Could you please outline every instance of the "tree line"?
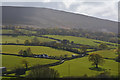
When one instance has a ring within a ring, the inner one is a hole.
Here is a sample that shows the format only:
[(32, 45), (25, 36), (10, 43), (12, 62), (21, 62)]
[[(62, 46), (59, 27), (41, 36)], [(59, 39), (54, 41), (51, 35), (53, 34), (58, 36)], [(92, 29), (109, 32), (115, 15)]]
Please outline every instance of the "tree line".
[[(95, 31), (91, 31), (84, 29), (78, 28), (80, 29), (73, 29), (75, 28), (71, 29), (57, 28), (36, 28), (30, 27), (26, 26), (28, 27), (18, 26), (2, 26), (2, 29), (9, 30), (13, 30), (12, 34), (15, 36), (20, 36), (18, 35), (24, 34), (33, 35), (31, 34), (40, 35), (63, 35), (70, 36), (83, 37), (93, 39), (105, 41), (114, 43), (118, 43), (120, 39), (118, 38), (120, 34), (118, 34), (111, 32), (105, 32)], [(25, 30), (31, 31), (35, 31), (35, 33), (27, 32)]]

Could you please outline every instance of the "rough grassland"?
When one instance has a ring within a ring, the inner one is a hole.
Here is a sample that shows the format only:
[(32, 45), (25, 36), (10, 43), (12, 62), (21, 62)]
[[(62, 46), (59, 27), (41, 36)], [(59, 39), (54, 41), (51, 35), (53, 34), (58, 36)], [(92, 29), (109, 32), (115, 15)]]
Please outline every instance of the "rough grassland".
[(13, 45), (2, 45), (2, 52), (5, 53), (18, 54), (18, 53), (20, 50), (24, 50), (28, 48), (29, 47), (30, 47), (32, 52), (35, 54), (48, 54), (50, 56), (58, 56), (67, 54), (69, 56), (73, 56), (71, 55), (75, 53), (73, 53), (68, 51), (60, 50), (48, 47), (40, 46), (27, 46)]
[[(71, 77), (69, 76), (76, 77), (82, 76), (86, 74), (89, 76), (93, 76), (98, 74), (104, 71), (97, 71), (91, 70), (88, 68), (92, 67), (90, 62), (88, 61), (88, 57), (82, 57), (84, 58), (79, 58), (68, 61), (67, 61), (64, 63), (63, 64), (52, 67), (50, 68), (53, 68), (57, 70), (59, 71), (57, 72), (59, 72), (61, 77), (69, 77), (67, 76)], [(118, 73), (118, 63), (113, 60), (105, 60), (105, 63), (101, 67), (108, 70), (111, 69), (110, 71), (111, 75), (117, 75)], [(70, 74), (69, 72), (70, 69)]]
[(43, 35), (45, 36), (52, 37), (58, 39), (62, 39), (60, 40), (66, 39), (72, 41), (74, 41), (76, 43), (81, 44), (94, 46), (98, 46), (98, 43), (93, 42), (96, 41), (97, 42), (101, 42), (117, 45), (114, 43), (112, 43), (98, 40), (90, 39), (81, 37), (67, 36), (53, 35)]
[(59, 60), (44, 59), (40, 58), (34, 58), (26, 57), (22, 57), (7, 55), (2, 55), (2, 66), (6, 67), (8, 69), (13, 69), (18, 66), (24, 66), (22, 64), (22, 60), (25, 59), (29, 62), (29, 67), (37, 64), (41, 64), (42, 65), (56, 62), (57, 61)]
[[(15, 37), (9, 36), (2, 36), (2, 43), (5, 43), (7, 40), (7, 43), (16, 43), (16, 40), (18, 40), (20, 41), (18, 42), (23, 44), (25, 40), (30, 40), (30, 41), (35, 37), (33, 36), (30, 37), (26, 36), (19, 36)], [(54, 41), (54, 40), (46, 38), (38, 37), (37, 37), (40, 41), (41, 42), (45, 42)]]

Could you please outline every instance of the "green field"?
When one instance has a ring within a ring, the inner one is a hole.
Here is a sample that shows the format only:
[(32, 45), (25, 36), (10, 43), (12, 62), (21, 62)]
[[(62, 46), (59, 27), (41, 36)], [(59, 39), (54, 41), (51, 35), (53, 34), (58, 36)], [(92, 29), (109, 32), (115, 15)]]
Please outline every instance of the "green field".
[[(2, 43), (7, 43), (5, 42), (10, 43), (17, 43), (16, 40), (19, 40), (19, 44), (23, 44), (25, 40), (30, 40), (30, 41), (36, 36), (30, 36), (32, 37), (26, 36), (15, 36), (17, 37), (9, 36), (2, 36)], [(54, 41), (54, 40), (46, 38), (38, 37), (36, 38), (38, 38), (40, 42), (45, 42)]]
[(35, 64), (40, 64), (41, 65), (53, 63), (59, 60), (44, 59), (40, 58), (34, 58), (26, 57), (22, 57), (7, 55), (2, 55), (2, 66), (6, 67), (8, 70), (11, 69), (13, 69), (18, 66), (19, 67), (20, 66), (24, 66), (22, 64), (22, 60), (25, 59), (29, 62), (29, 67), (32, 66), (37, 65)]
[(93, 53), (97, 53), (101, 55), (106, 58), (116, 58), (117, 57), (117, 53), (116, 55), (114, 49), (110, 49), (112, 50), (102, 50), (94, 52), (90, 52), (89, 54)]
[[(82, 57), (84, 58), (79, 58), (67, 61), (64, 63), (63, 64), (52, 67), (50, 68), (53, 68), (57, 70), (59, 71), (57, 72), (59, 72), (61, 77), (68, 77), (72, 76), (73, 77), (77, 77), (82, 76), (86, 74), (89, 76), (93, 76), (98, 74), (104, 71), (97, 71), (91, 70), (88, 68), (92, 67), (90, 62), (88, 61), (88, 57)], [(108, 69), (112, 69), (110, 71), (111, 75), (117, 75), (118, 73), (118, 63), (113, 60), (105, 60), (105, 63), (101, 67), (108, 70)]]
[[(74, 59), (66, 61), (62, 64), (56, 66), (50, 67), (53, 68), (59, 72), (61, 77), (78, 77), (82, 76), (86, 74), (89, 76), (92, 76), (100, 74), (100, 73), (104, 71), (97, 71), (91, 70), (88, 68), (92, 67), (91, 62), (88, 61), (88, 56), (85, 56), (85, 57)], [(24, 50), (30, 47), (33, 54), (47, 54), (49, 56), (57, 56), (66, 55), (67, 53), (68, 57), (71, 57), (75, 53), (63, 50), (51, 48), (52, 47), (38, 46), (32, 46), (14, 45), (2, 45), (2, 51), (3, 53), (14, 54), (19, 54), (17, 53), (21, 50)], [(29, 62), (29, 67), (38, 64), (44, 65), (45, 64), (53, 63), (59, 60), (53, 60), (40, 58), (22, 57), (15, 56), (9, 55), (2, 55), (2, 66), (6, 67), (9, 70), (13, 69), (18, 66), (23, 66), (21, 62), (24, 58), (25, 59)], [(95, 46), (97, 47), (100, 44), (95, 42), (103, 42), (109, 44), (116, 45), (118, 44), (107, 42), (106, 42), (98, 40), (91, 39), (80, 37), (69, 36), (51, 35), (44, 35), (42, 36), (46, 36), (62, 40), (65, 39), (69, 40), (70, 41), (74, 41), (74, 43), (86, 45)], [(35, 37), (33, 36), (30, 37), (26, 36), (19, 36), (15, 37), (11, 36), (2, 36), (2, 42), (0, 43), (18, 43), (15, 41), (19, 40), (19, 44), (23, 44), (25, 40), (31, 40)], [(114, 62), (116, 61), (114, 60), (105, 59), (105, 64), (104, 62), (102, 66), (99, 67), (109, 70), (110, 70), (111, 75), (118, 75), (118, 62)], [(108, 58), (116, 58), (117, 55), (115, 54), (114, 49), (110, 49), (112, 50), (102, 50), (93, 52), (89, 52), (89, 54), (93, 53), (97, 53), (102, 55), (103, 57)], [(55, 40), (47, 38), (37, 37), (40, 41), (40, 42), (44, 42), (55, 41)], [(11, 30), (3, 30), (3, 33), (7, 33), (11, 32)], [(117, 46), (108, 46), (112, 48), (117, 48)], [(87, 51), (90, 51), (94, 49), (92, 49), (87, 49)], [(27, 33), (27, 29), (25, 32)], [(35, 33), (34, 30), (33, 33)], [(80, 50), (79, 48), (78, 50)]]
[(1, 33), (2, 31), (2, 34), (13, 33), (13, 30), (0, 30)]
[(68, 51), (60, 50), (48, 47), (40, 46), (27, 46), (13, 45), (2, 45), (2, 52), (4, 53), (15, 54), (19, 54), (17, 53), (21, 50), (24, 50), (28, 48), (29, 47), (30, 47), (32, 52), (34, 53), (32, 54), (46, 54), (50, 56), (58, 56), (67, 54), (69, 58), (70, 55), (71, 57), (73, 53), (74, 55), (74, 53)]
[[(25, 34), (36, 33), (36, 31), (32, 31), (23, 29), (15, 29)], [(4, 29), (0, 30), (2, 33), (3, 34), (7, 34), (11, 33), (11, 34), (15, 33), (14, 30), (11, 30)]]
[(74, 43), (83, 44), (85, 45), (98, 46), (98, 43), (93, 42), (95, 41), (98, 42), (102, 42), (111, 44), (116, 45), (115, 43), (112, 43), (98, 40), (91, 39), (80, 37), (68, 36), (54, 35), (45, 35), (43, 36), (53, 37), (51, 38), (62, 39), (60, 40), (66, 39), (70, 41), (74, 41)]

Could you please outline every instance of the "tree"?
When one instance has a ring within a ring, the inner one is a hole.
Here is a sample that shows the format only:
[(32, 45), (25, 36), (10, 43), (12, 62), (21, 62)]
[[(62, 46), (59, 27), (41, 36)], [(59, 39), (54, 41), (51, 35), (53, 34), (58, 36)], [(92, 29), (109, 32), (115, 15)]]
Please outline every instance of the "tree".
[(63, 39), (62, 42), (64, 44), (68, 44), (69, 42), (69, 40)]
[(28, 56), (27, 51), (25, 49), (23, 52), (23, 56)]
[(23, 51), (24, 50), (20, 50), (18, 53), (19, 55), (28, 56), (32, 56), (33, 54), (30, 48), (27, 48), (27, 49)]
[(27, 48), (26, 51), (28, 56), (29, 55), (30, 56), (34, 54), (31, 52), (31, 48)]
[(27, 70), (28, 68), (29, 63), (28, 62), (25, 58), (24, 60), (23, 58), (22, 63), (25, 67)]
[(99, 46), (100, 49), (107, 49), (108, 47), (106, 43), (100, 43)]
[(25, 40), (24, 43), (25, 47), (26, 46), (30, 45), (30, 41), (29, 40)]
[(118, 45), (118, 47), (119, 48), (114, 50), (116, 54), (120, 55), (120, 49)]
[(60, 55), (60, 56), (61, 61), (64, 57), (63, 55)]
[(115, 49), (115, 53), (117, 54), (116, 61), (120, 62), (120, 46), (118, 46), (118, 49)]
[(64, 57), (67, 58), (68, 56), (69, 55), (65, 54)]
[(40, 42), (38, 38), (36, 37), (34, 37), (31, 41), (32, 44), (35, 45), (39, 45)]
[(80, 47), (81, 53), (86, 53), (87, 49), (87, 47), (86, 46), (82, 46)]
[(17, 53), (20, 55), (23, 55), (24, 54), (23, 50), (21, 50)]
[(98, 65), (104, 62), (104, 60), (102, 56), (96, 53), (93, 53), (89, 55), (88, 60), (94, 63), (91, 65), (96, 65), (96, 68), (98, 68)]
[(55, 70), (51, 68), (47, 67), (39, 67), (39, 64), (37, 69), (37, 66), (34, 70), (33, 68), (26, 77), (29, 78), (58, 78), (59, 77), (59, 73)]
[(16, 40), (16, 43), (19, 44), (19, 40)]

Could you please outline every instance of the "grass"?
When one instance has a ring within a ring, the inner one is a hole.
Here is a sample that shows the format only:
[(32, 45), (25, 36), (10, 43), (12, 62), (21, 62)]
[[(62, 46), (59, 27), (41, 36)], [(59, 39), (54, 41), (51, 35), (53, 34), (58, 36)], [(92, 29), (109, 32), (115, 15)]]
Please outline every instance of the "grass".
[(74, 53), (68, 51), (60, 50), (48, 47), (40, 46), (27, 46), (13, 45), (2, 45), (2, 51), (3, 53), (7, 53), (11, 54), (9, 53), (14, 54), (19, 54), (17, 53), (21, 50), (24, 50), (28, 48), (29, 47), (30, 47), (32, 52), (35, 54), (43, 54), (43, 53), (48, 55), (51, 56), (58, 56), (67, 54), (69, 58), (70, 55), (71, 57), (73, 53), (74, 55)]
[(2, 55), (2, 66), (6, 67), (8, 69), (13, 69), (18, 66), (23, 66), (21, 62), (22, 62), (23, 59), (26, 59), (29, 63), (29, 67), (37, 64), (41, 64), (41, 65), (53, 63), (59, 60), (44, 59), (40, 58), (34, 58), (26, 57), (22, 57), (7, 55)]
[[(55, 35), (45, 35), (43, 36), (53, 37), (51, 38), (62, 39), (60, 40), (66, 39), (72, 41), (73, 41), (78, 44), (81, 44), (94, 46), (98, 46), (99, 43), (95, 43), (94, 41), (98, 42), (102, 42), (111, 44), (116, 45), (115, 43), (112, 43), (98, 40), (91, 39), (80, 37), (71, 36), (67, 36)], [(115, 47), (115, 46), (114, 45), (114, 47)]]
[[(77, 77), (82, 76), (86, 74), (89, 76), (92, 76), (97, 75), (103, 71), (99, 71), (91, 70), (88, 68), (92, 67), (90, 62), (88, 61), (88, 57), (82, 57), (84, 58), (79, 58), (68, 61), (67, 61), (64, 63), (63, 64), (52, 67), (50, 68), (53, 68), (59, 72), (61, 77), (68, 77), (72, 76), (73, 77)], [(111, 75), (118, 75), (118, 63), (113, 60), (105, 60), (105, 62), (103, 66), (98, 66), (104, 69), (108, 69), (106, 70), (112, 69), (110, 71)]]
[(90, 52), (89, 54), (93, 53), (97, 53), (106, 58), (116, 58), (117, 56), (117, 54), (115, 54), (114, 49), (110, 49), (112, 50), (102, 50), (94, 52)]
[[(89, 76), (93, 76), (98, 74), (104, 71), (99, 71), (88, 69), (95, 66), (91, 66), (91, 64), (88, 60), (88, 57), (82, 57), (84, 58), (79, 58), (68, 61), (66, 61), (63, 64), (51, 67), (52, 68), (57, 69), (60, 74), (61, 77), (68, 77), (72, 76), (75, 77), (82, 76), (86, 74)], [(21, 50), (25, 50), (26, 48), (30, 47), (32, 52), (35, 54), (46, 54), (50, 56), (58, 56), (67, 54), (69, 58), (74, 53), (62, 50), (54, 49), (49, 47), (39, 46), (29, 46), (11, 45), (2, 45), (2, 51), (3, 53), (16, 54)], [(7, 69), (12, 69), (16, 66), (24, 66), (21, 64), (21, 60), (23, 59), (27, 59), (29, 62), (29, 66), (32, 66), (36, 64), (41, 64), (41, 65), (55, 62), (58, 60), (52, 60), (37, 58), (22, 57), (6, 55), (2, 55), (3, 66), (7, 67)], [(69, 36), (51, 35), (44, 35), (47, 36), (63, 40), (63, 39), (67, 39), (68, 40), (73, 41), (78, 44), (81, 44), (94, 46), (98, 46), (98, 43), (95, 43), (94, 41), (107, 43), (116, 45), (116, 44), (108, 42), (106, 42), (98, 40), (91, 39), (79, 37)], [(111, 75), (118, 75), (118, 62), (116, 62), (113, 60), (111, 60), (105, 59), (105, 63), (101, 66), (98, 66), (102, 69), (105, 69), (110, 70)], [(11, 37), (13, 36), (2, 36), (3, 43), (7, 41), (9, 43), (16, 43), (16, 40), (19, 40), (19, 43), (23, 43), (26, 39), (30, 40), (33, 39), (34, 36), (31, 37), (25, 36)], [(110, 58), (115, 58), (117, 56), (114, 51), (113, 49), (111, 50), (106, 50), (96, 51), (95, 53), (101, 54), (103, 57)], [(42, 42), (55, 41), (51, 39), (38, 37), (38, 39)], [(88, 51), (91, 51), (93, 49), (88, 49)], [(109, 46), (112, 47), (116, 48), (116, 46)], [(93, 53), (94, 52), (90, 52), (89, 54)], [(69, 72), (70, 70), (70, 74)]]
[[(2, 36), (2, 43), (6, 43), (7, 40), (7, 43), (16, 43), (16, 40), (18, 40), (20, 41), (18, 42), (23, 44), (25, 40), (30, 40), (30, 41), (35, 37), (33, 36), (30, 37), (26, 36), (19, 36), (15, 37), (11, 36)], [(54, 41), (54, 40), (46, 38), (38, 37), (37, 37), (40, 41), (41, 42), (45, 42)]]
[[(34, 31), (22, 29), (15, 29), (22, 32), (25, 34), (34, 33), (36, 33), (36, 31)], [(4, 29), (0, 30), (3, 34), (8, 34), (9, 33), (13, 34), (14, 32), (14, 30), (8, 30), (10, 29), (6, 30), (8, 29)]]
[(1, 29), (3, 30), (0, 30), (2, 33), (2, 34), (13, 33), (13, 30), (7, 30)]

